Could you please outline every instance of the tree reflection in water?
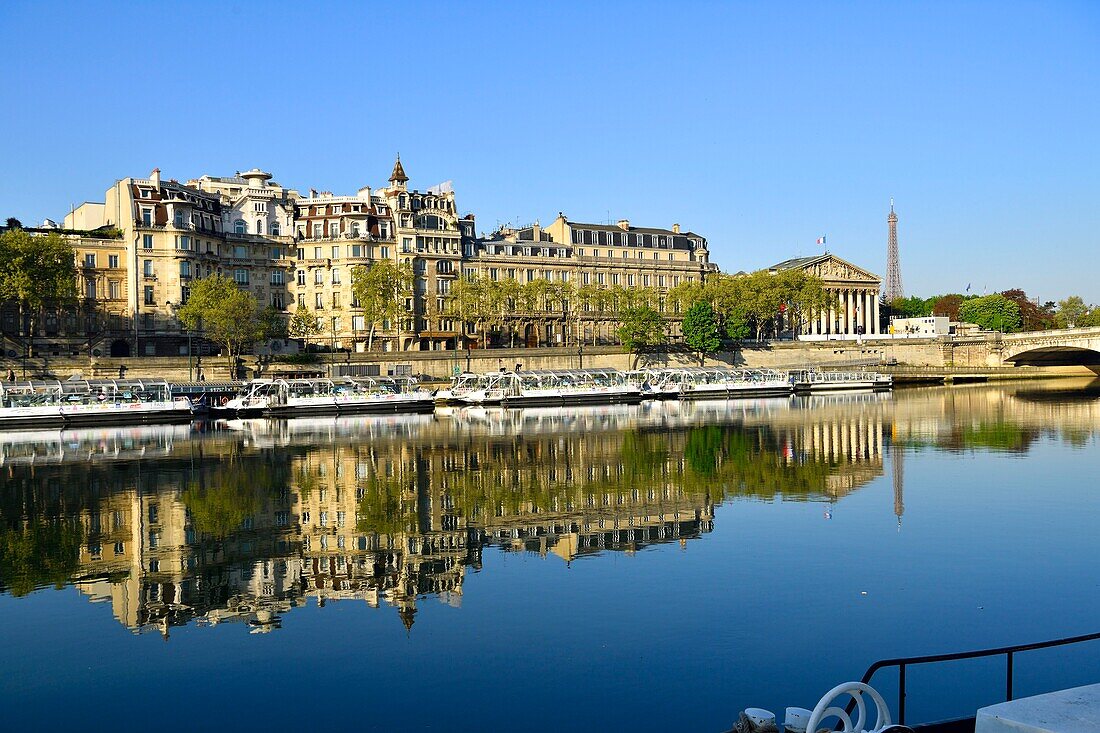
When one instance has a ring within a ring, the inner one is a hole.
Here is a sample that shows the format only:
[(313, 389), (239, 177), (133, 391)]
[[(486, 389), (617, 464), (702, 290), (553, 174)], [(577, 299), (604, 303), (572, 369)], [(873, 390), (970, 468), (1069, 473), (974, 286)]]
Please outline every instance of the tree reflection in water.
[(445, 415), (220, 424), (203, 431), (185, 426), (95, 431), (4, 442), (0, 452), (5, 477), (0, 502), (0, 591), (19, 597), (38, 587), (74, 584), (89, 597), (111, 601), (117, 619), (134, 630), (189, 623), (247, 622), (256, 632), (278, 628), (278, 616), (313, 596), (320, 602), (349, 597), (395, 607), (407, 628), (414, 622), (417, 598), (429, 593), (459, 604), (466, 568), (479, 567), (485, 546), (574, 557), (697, 538), (711, 530), (715, 505), (737, 500), (836, 501), (883, 475), (884, 452), (894, 449), (1026, 451), (1044, 435), (1083, 446), (1095, 435), (1096, 400), (1079, 402), (1080, 421), (1052, 424), (1052, 405), (1015, 398), (1011, 390), (937, 390), (903, 398), (880, 395), (687, 404), (661, 403), (611, 408), (453, 411)]

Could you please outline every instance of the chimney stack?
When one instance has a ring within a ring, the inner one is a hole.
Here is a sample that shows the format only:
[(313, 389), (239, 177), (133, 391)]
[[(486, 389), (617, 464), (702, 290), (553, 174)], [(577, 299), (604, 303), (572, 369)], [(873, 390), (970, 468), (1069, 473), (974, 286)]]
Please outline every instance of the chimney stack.
[(629, 231), (630, 225), (629, 220), (622, 219), (617, 222), (617, 226), (621, 229), (625, 231)]
[(677, 222), (672, 225), (672, 232), (675, 234), (680, 234), (681, 231), (680, 226)]
[(161, 184), (160, 171), (159, 167), (154, 169), (150, 175), (150, 179), (155, 187), (159, 190)]

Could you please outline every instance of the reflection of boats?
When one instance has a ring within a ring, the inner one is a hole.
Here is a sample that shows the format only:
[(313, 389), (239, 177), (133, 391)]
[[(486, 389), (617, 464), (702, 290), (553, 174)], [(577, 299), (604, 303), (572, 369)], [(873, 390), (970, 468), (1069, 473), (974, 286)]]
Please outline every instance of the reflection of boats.
[(159, 423), (189, 421), (193, 414), (190, 401), (185, 398), (172, 398), (170, 384), (164, 381), (118, 380), (102, 381), (72, 380), (68, 381), (37, 381), (0, 383), (0, 429), (27, 427), (62, 427), (116, 424)]
[(70, 430), (38, 430), (0, 433), (0, 465), (82, 462), (91, 462), (150, 458), (169, 455), (175, 443), (190, 439), (194, 431), (190, 424), (89, 428)]
[(449, 405), (454, 404), (482, 404), (486, 402), (486, 390), (498, 375), (497, 373), (479, 374), (466, 372), (456, 376), (449, 388), (441, 389), (435, 393), (435, 404)]
[(242, 416), (269, 416), (292, 417), (311, 414), (348, 414), (372, 412), (412, 412), (431, 409), (433, 402), (431, 393), (419, 387), (417, 381), (410, 377), (367, 377), (363, 378), (323, 379), (258, 379), (248, 383), (246, 393), (213, 409), (215, 413)]
[(358, 441), (405, 440), (416, 437), (420, 431), (434, 420), (433, 415), (421, 413), (318, 417), (307, 417), (290, 420), (266, 418), (242, 418), (226, 420), (222, 424), (231, 431), (248, 435), (252, 443), (257, 446), (288, 445), (302, 444), (312, 440), (318, 440), (332, 442), (339, 438)]
[(790, 379), (795, 392), (815, 392), (865, 390), (888, 390), (892, 388), (892, 376), (869, 372), (818, 371), (810, 369), (790, 372)]

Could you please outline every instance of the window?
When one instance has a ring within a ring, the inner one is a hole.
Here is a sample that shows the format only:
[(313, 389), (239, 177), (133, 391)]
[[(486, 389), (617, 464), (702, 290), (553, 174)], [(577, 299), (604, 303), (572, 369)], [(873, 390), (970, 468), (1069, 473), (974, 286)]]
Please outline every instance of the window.
[(237, 284), (241, 284), (245, 285), (249, 284), (249, 271), (244, 269), (234, 269), (234, 280)]
[(248, 257), (248, 251), (246, 246), (240, 245), (234, 246), (233, 257), (239, 259), (244, 259)]
[(315, 274), (314, 281), (315, 285), (322, 285), (324, 282), (324, 272), (320, 269), (314, 270)]
[(323, 236), (323, 223), (314, 223), (313, 228), (313, 238), (319, 238)]
[(153, 235), (149, 234), (145, 234), (143, 237), (143, 249), (153, 249)]
[(264, 231), (264, 224), (263, 220), (257, 220), (255, 223), (255, 230), (256, 234), (262, 235)]
[(340, 246), (333, 246), (331, 249), (331, 259), (340, 259)]
[(383, 259), (387, 259), (390, 257), (389, 248), (384, 246), (380, 248), (380, 257)]
[(181, 279), (189, 279), (191, 276), (191, 262), (187, 260), (182, 260), (179, 262), (180, 274)]
[(154, 294), (154, 290), (153, 286), (144, 286), (144, 305), (150, 306), (155, 305)]
[(313, 259), (322, 259), (322, 247), (314, 247), (313, 250), (314, 250)]
[(283, 253), (281, 247), (272, 247), (269, 254), (271, 259), (276, 260), (281, 259)]
[(329, 236), (334, 237), (338, 236), (339, 232), (339, 222), (329, 222)]
[(140, 191), (140, 197), (146, 199), (151, 198), (151, 189), (142, 188)]
[(340, 272), (339, 268), (333, 268), (331, 272), (331, 284), (341, 284)]
[(174, 226), (177, 228), (184, 228), (184, 215), (182, 211), (174, 211)]
[(241, 219), (237, 219), (234, 223), (234, 234), (245, 234), (247, 231), (247, 226), (245, 221)]
[(352, 316), (352, 329), (355, 331), (361, 331), (366, 330), (365, 320), (365, 316)]
[(143, 261), (143, 275), (146, 277), (153, 277), (154, 275), (153, 260), (147, 259)]
[(119, 255), (108, 255), (108, 267), (117, 269), (119, 266)]
[(284, 285), (284, 275), (283, 271), (279, 270), (275, 270), (271, 272), (270, 281), (271, 285)]
[(149, 208), (142, 208), (142, 221), (143, 225), (147, 226), (151, 226), (153, 223), (153, 209)]
[(94, 268), (96, 265), (96, 257), (95, 253), (85, 253), (84, 266)]
[(644, 288), (645, 287), (649, 287), (650, 285), (651, 277), (648, 275), (643, 275), (642, 279)]
[(189, 251), (191, 250), (191, 237), (187, 235), (183, 235), (178, 237), (178, 249)]
[(323, 293), (315, 293), (315, 309), (320, 310), (324, 309), (323, 297)]
[(340, 302), (340, 293), (332, 293), (332, 305), (333, 309), (338, 309), (341, 307)]
[(86, 280), (85, 287), (86, 288), (85, 293), (86, 298), (90, 299), (94, 299), (96, 296), (96, 281), (93, 277)]
[(271, 224), (270, 230), (270, 234), (274, 236), (279, 236), (281, 233), (280, 224), (276, 221)]
[(120, 282), (113, 280), (108, 282), (108, 297), (113, 300), (116, 300), (120, 298)]

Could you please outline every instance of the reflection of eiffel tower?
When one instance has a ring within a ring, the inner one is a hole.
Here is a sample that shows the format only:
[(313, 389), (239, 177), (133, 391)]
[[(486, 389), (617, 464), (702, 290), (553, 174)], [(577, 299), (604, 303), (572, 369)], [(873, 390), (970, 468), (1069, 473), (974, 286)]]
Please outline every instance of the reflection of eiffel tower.
[(904, 513), (904, 469), (903, 450), (900, 446), (892, 445), (892, 470), (894, 502), (894, 512), (897, 518), (898, 526), (898, 531), (900, 531), (902, 517)]

